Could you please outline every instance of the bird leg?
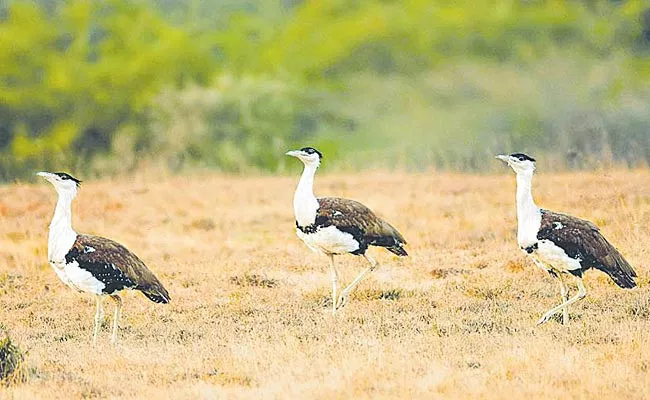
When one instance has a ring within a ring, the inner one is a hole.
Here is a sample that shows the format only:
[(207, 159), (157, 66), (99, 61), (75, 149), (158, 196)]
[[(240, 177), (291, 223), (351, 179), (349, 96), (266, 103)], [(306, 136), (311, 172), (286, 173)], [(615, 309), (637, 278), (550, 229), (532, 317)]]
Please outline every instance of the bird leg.
[[(562, 302), (565, 303), (568, 301), (569, 297), (569, 289), (565, 281), (562, 273), (558, 273), (558, 277), (560, 281), (561, 287), (560, 289), (561, 293)], [(562, 310), (563, 314), (562, 317), (562, 321), (563, 325), (564, 325), (568, 324), (569, 318), (568, 310), (568, 306), (565, 306)]]
[(537, 266), (544, 271), (547, 272), (551, 271), (550, 267), (547, 268), (543, 263), (534, 257), (531, 257), (533, 261), (536, 265)]
[(116, 305), (115, 304), (114, 317), (113, 326), (111, 339), (111, 343), (115, 344), (117, 341), (118, 326), (118, 322), (121, 312), (122, 305), (122, 301), (119, 295), (115, 294), (114, 295), (110, 295), (111, 299), (115, 301)]
[(329, 254), (330, 263), (330, 267), (332, 287), (332, 314), (335, 314), (337, 307), (338, 297), (337, 299), (338, 285), (339, 275), (334, 262), (334, 254)]
[(337, 308), (343, 307), (347, 302), (350, 294), (354, 289), (366, 275), (373, 271), (378, 265), (378, 263), (368, 255), (364, 254), (364, 258), (369, 262), (370, 266), (362, 272), (344, 289), (340, 296)]
[[(568, 301), (569, 290), (562, 273), (553, 269), (551, 266), (546, 265), (537, 259), (533, 257), (533, 261), (538, 267), (547, 272), (553, 276), (558, 278), (560, 281), (561, 289), (560, 287), (562, 302), (564, 303)], [(564, 307), (562, 311), (563, 311), (563, 317), (562, 322), (565, 326), (568, 322), (568, 307)]]
[(559, 305), (546, 312), (542, 317), (536, 324), (539, 325), (546, 322), (556, 313), (564, 309), (575, 302), (582, 299), (586, 296), (586, 289), (582, 280), (580, 277), (577, 282), (578, 289), (578, 293), (576, 295)]
[(94, 318), (95, 326), (94, 324), (93, 346), (95, 346), (96, 345), (98, 333), (100, 329), (101, 324), (104, 314), (103, 312), (102, 301), (103, 300), (101, 295), (97, 295), (96, 309), (95, 320)]

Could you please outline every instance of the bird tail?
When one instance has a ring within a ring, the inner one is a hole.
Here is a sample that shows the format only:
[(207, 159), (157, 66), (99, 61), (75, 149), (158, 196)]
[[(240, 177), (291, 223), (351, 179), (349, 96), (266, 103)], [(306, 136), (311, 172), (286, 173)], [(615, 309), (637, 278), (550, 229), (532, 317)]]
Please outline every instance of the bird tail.
[(609, 275), (612, 280), (621, 288), (633, 288), (637, 286), (634, 278), (637, 278), (637, 274), (633, 267), (629, 264), (615, 247), (610, 245), (612, 249), (608, 255), (610, 268), (602, 268), (596, 267)]
[(399, 231), (387, 222), (382, 220), (383, 226), (384, 235), (381, 239), (376, 241), (375, 245), (384, 247), (388, 250), (394, 254), (398, 256), (408, 256), (407, 252), (403, 246), (407, 243), (406, 241)]
[(408, 256), (408, 254), (404, 248), (400, 246), (388, 247), (387, 250), (399, 256)]
[(165, 304), (169, 303), (171, 299), (167, 290), (158, 282), (155, 284), (145, 288), (143, 287), (136, 288), (141, 291), (147, 298), (156, 303), (160, 303)]

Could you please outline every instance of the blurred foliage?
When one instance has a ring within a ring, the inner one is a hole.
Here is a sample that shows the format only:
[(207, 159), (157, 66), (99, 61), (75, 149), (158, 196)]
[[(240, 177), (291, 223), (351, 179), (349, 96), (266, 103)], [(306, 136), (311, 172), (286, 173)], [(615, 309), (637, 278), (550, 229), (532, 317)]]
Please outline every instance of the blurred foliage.
[(0, 1), (0, 180), (10, 180), (44, 168), (89, 169), (100, 175), (134, 169), (147, 160), (162, 160), (172, 171), (198, 165), (232, 171), (283, 169), (286, 148), (308, 144), (321, 147), (331, 164), (353, 168), (369, 167), (446, 168), (485, 170), (493, 152), (520, 150), (546, 154), (550, 166), (586, 167), (621, 162), (634, 165), (650, 163), (650, 5), (641, 0), (460, 0), (452, 2), (421, 0), (154, 0)]
[(262, 76), (237, 78), (223, 75), (208, 88), (194, 86), (179, 90), (165, 90), (155, 99), (150, 118), (147, 141), (150, 150), (166, 160), (171, 170), (178, 170), (188, 163), (192, 165), (219, 166), (228, 171), (244, 171), (251, 168), (278, 170), (283, 160), (282, 155), (290, 148), (308, 140), (321, 148), (327, 144), (319, 135), (319, 127), (326, 126), (330, 129), (345, 129), (347, 120), (328, 108), (325, 99), (327, 95), (303, 90), (301, 86), (288, 80), (266, 78)]
[(150, 106), (152, 98), (165, 86), (182, 85), (188, 82), (208, 83), (214, 63), (203, 61), (210, 48), (196, 41), (192, 34), (170, 24), (143, 5), (136, 6), (125, 1), (106, 1), (102, 2), (72, 1), (61, 4), (50, 13), (33, 3), (15, 2), (5, 12), (6, 16), (0, 25), (0, 110), (0, 146), (3, 156), (0, 162), (0, 174), (6, 179), (32, 168), (49, 168), (55, 163), (88, 162), (95, 153), (109, 149), (115, 132), (125, 124), (134, 123)]

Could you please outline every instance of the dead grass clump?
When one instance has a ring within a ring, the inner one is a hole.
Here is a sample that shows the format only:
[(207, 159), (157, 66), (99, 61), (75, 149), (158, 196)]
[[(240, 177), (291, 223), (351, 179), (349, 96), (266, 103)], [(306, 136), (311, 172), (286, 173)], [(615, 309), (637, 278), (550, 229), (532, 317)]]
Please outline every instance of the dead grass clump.
[(57, 342), (62, 343), (66, 342), (75, 338), (75, 335), (68, 333), (63, 334), (63, 335), (55, 337), (54, 340)]
[(202, 219), (197, 219), (193, 221), (190, 225), (191, 228), (199, 230), (208, 231), (214, 230), (216, 227), (216, 223), (210, 218), (200, 218)]
[(454, 268), (435, 268), (430, 271), (430, 274), (433, 278), (438, 279), (442, 279), (446, 278), (450, 276), (466, 274), (467, 273), (471, 271), (469, 271), (464, 269)]
[(627, 314), (635, 318), (642, 319), (650, 319), (650, 299), (646, 299), (642, 300), (637, 300), (631, 305), (627, 307)]
[(191, 343), (201, 339), (204, 335), (200, 333), (189, 329), (180, 329), (171, 335), (172, 340), (178, 343)]
[(277, 286), (279, 282), (274, 279), (264, 277), (260, 275), (254, 274), (247, 274), (243, 276), (234, 276), (230, 278), (230, 282), (233, 284), (244, 287), (254, 287), (273, 288)]
[(21, 275), (5, 272), (0, 275), (0, 293), (6, 294), (15, 289), (19, 287)]
[(24, 355), (18, 346), (15, 345), (6, 333), (5, 336), (0, 342), (0, 381), (6, 384), (11, 384), (25, 381), (27, 376), (24, 364)]
[(24, 232), (8, 232), (5, 235), (10, 241), (15, 242), (19, 242), (25, 240), (27, 236)]
[(509, 261), (505, 263), (504, 268), (508, 271), (514, 273), (519, 273), (524, 271), (525, 269), (525, 261), (522, 259), (519, 259), (515, 260), (509, 260)]
[(332, 301), (331, 294), (324, 294), (325, 292), (321, 290), (310, 292), (304, 295), (304, 298), (308, 303), (313, 304), (318, 308), (332, 308)]
[[(412, 295), (412, 293), (399, 289), (376, 289), (368, 288), (370, 289), (356, 290), (351, 294), (351, 300), (356, 301), (374, 301), (378, 300), (395, 301), (399, 300), (400, 298)], [(310, 302), (314, 303), (319, 307), (328, 308), (332, 308), (332, 299), (330, 294), (326, 294), (321, 290), (305, 295), (305, 299)]]
[(496, 300), (502, 295), (504, 291), (502, 287), (497, 288), (483, 287), (470, 287), (465, 290), (465, 294), (470, 297), (478, 298), (484, 300)]
[(470, 361), (469, 361), (465, 363), (466, 367), (472, 369), (478, 369), (482, 366), (480, 362)]
[(397, 301), (405, 294), (402, 289), (388, 289), (384, 290), (380, 289), (365, 289), (367, 290), (358, 291), (354, 296), (355, 298), (363, 300), (382, 300)]
[(496, 321), (493, 319), (485, 318), (487, 319), (464, 319), (461, 324), (458, 325), (459, 332), (463, 334), (490, 334), (495, 333), (512, 335), (516, 330), (500, 321)]
[(247, 387), (253, 387), (253, 381), (251, 377), (247, 376), (218, 371), (219, 370), (215, 369), (204, 375), (204, 380), (212, 383), (224, 386)]

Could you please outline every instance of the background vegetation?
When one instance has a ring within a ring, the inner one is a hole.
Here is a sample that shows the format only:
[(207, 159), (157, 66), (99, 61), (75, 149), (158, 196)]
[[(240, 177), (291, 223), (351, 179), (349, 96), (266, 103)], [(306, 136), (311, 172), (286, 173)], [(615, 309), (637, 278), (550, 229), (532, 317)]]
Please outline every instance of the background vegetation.
[(558, 167), (590, 167), (604, 164), (648, 165), (650, 158), (650, 6), (646, 1), (462, 0), (451, 2), (424, 0), (201, 0), (14, 1), (0, 1), (0, 180), (11, 180), (45, 168), (84, 169), (84, 175), (122, 173), (153, 162), (174, 170), (208, 167), (231, 171), (284, 170), (286, 148), (309, 144), (323, 148), (330, 166), (342, 168), (392, 167), (479, 170), (493, 168), (489, 160), (495, 152), (521, 150), (544, 156), (544, 163)]

